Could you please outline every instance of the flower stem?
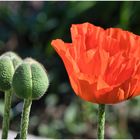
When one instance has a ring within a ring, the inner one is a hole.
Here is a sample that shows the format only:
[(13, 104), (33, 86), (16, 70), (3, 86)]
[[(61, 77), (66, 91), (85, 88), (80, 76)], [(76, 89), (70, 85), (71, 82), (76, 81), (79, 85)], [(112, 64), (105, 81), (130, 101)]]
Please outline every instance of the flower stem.
[(99, 104), (98, 115), (98, 139), (104, 139), (104, 133), (105, 119), (105, 105), (103, 104)]
[(23, 110), (21, 118), (21, 122), (20, 135), (21, 140), (22, 139), (26, 139), (27, 137), (28, 128), (29, 122), (30, 108), (31, 108), (32, 100), (30, 99), (25, 99), (24, 101)]
[(7, 90), (9, 91), (5, 91), (5, 96), (4, 111), (4, 115), (2, 125), (2, 139), (7, 139), (8, 135), (9, 124), (10, 118), (10, 112), (11, 106), (12, 94), (12, 90)]

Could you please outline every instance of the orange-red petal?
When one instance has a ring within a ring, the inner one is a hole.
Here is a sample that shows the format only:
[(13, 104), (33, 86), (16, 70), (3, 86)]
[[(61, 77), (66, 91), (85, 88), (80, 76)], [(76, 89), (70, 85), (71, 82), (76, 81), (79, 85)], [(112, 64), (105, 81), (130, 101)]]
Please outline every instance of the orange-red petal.
[(76, 94), (85, 100), (96, 103), (107, 104), (112, 104), (120, 102), (128, 99), (134, 96), (140, 95), (140, 36), (134, 34), (130, 32), (117, 28), (111, 28), (104, 30), (103, 28), (95, 26), (89, 23), (85, 23), (81, 24), (72, 25), (71, 29), (72, 43), (65, 43), (59, 39), (52, 41), (52, 45), (63, 60), (65, 66), (69, 76), (70, 82)]

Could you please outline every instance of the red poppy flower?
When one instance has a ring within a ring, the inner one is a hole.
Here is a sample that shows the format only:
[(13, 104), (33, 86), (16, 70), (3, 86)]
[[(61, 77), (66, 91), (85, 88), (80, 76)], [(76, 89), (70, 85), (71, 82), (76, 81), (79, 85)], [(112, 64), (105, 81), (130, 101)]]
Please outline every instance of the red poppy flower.
[(55, 49), (62, 59), (66, 68), (70, 81), (72, 87), (76, 94), (86, 101), (103, 104), (112, 104), (120, 102), (128, 99), (132, 97), (140, 94), (140, 36), (134, 34), (130, 32), (117, 28), (111, 28), (104, 30), (103, 28), (87, 23), (72, 25), (71, 29), (72, 43), (65, 43), (59, 39), (53, 40), (51, 44)]

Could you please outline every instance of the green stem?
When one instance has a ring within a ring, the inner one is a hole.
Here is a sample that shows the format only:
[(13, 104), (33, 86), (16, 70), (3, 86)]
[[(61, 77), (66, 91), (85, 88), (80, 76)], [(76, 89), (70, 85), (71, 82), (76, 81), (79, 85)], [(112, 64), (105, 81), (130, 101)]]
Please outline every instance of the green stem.
[(8, 135), (9, 124), (10, 118), (10, 112), (11, 106), (12, 94), (12, 90), (7, 90), (9, 91), (5, 91), (5, 96), (4, 111), (4, 115), (2, 125), (2, 139), (7, 139)]
[(22, 139), (26, 139), (27, 137), (28, 128), (29, 122), (29, 118), (30, 112), (32, 101), (31, 99), (25, 99), (24, 101), (23, 110), (21, 118), (21, 122), (20, 135), (21, 140)]
[(105, 105), (103, 104), (99, 104), (98, 117), (98, 139), (104, 139), (104, 133), (105, 119)]

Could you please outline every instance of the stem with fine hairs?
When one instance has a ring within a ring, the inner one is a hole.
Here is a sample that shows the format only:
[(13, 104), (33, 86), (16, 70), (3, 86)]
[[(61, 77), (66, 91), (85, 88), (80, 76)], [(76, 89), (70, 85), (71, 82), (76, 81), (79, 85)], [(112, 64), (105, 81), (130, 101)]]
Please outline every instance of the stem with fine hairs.
[(11, 106), (12, 94), (12, 90), (7, 90), (6, 92), (5, 90), (5, 94), (4, 109), (4, 113), (2, 125), (2, 137), (0, 138), (4, 139), (7, 139), (8, 135), (9, 124), (10, 118), (10, 112)]
[(98, 139), (104, 139), (104, 134), (105, 120), (105, 105), (103, 104), (99, 104), (98, 113), (98, 133), (97, 131), (98, 135)]
[(24, 99), (23, 112), (22, 113), (21, 120), (20, 135), (21, 140), (22, 139), (26, 139), (27, 137), (28, 128), (29, 124), (29, 118), (30, 112), (32, 101), (31, 99)]

